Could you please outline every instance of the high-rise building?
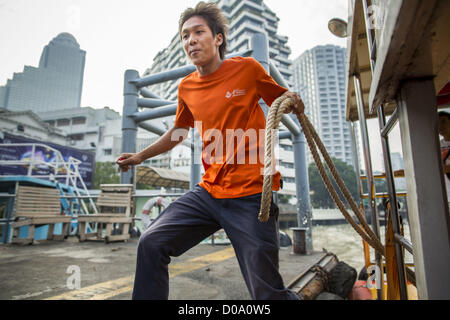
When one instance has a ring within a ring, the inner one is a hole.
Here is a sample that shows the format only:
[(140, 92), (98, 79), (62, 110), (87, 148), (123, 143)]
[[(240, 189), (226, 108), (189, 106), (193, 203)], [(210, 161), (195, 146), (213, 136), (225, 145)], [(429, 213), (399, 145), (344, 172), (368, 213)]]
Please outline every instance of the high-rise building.
[(41, 56), (38, 68), (29, 66), (25, 66), (23, 72), (19, 73), (14, 73), (13, 78), (8, 80), (5, 86), (0, 87), (0, 107), (10, 110), (31, 110), (36, 113), (66, 109), (80, 108), (81, 96), (86, 52), (80, 49), (80, 46), (72, 35), (68, 33), (61, 33), (45, 46)]
[[(304, 101), (305, 105), (305, 114), (308, 116), (323, 142), (330, 155), (347, 163), (354, 166), (352, 139), (350, 125), (345, 118), (346, 87), (345, 64), (345, 58), (346, 52), (344, 48), (332, 45), (326, 45), (324, 46), (317, 46), (310, 50), (308, 50), (294, 60), (294, 85), (295, 91), (299, 93)], [(313, 161), (312, 156), (308, 153), (308, 162)]]

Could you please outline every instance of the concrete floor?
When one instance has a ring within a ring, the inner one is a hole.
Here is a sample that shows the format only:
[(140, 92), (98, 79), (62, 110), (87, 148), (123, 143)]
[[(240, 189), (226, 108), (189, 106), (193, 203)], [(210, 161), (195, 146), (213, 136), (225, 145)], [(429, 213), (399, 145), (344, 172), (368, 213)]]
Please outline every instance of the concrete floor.
[[(0, 245), (0, 299), (6, 300), (29, 299), (36, 300), (47, 299), (108, 300), (130, 300), (134, 277), (136, 258), (137, 239), (132, 239), (126, 243), (120, 242), (109, 244), (101, 242), (87, 242), (79, 243), (77, 238), (71, 237), (63, 242), (45, 241), (32, 245)], [(200, 244), (179, 257), (173, 257), (170, 266), (170, 292), (169, 299), (178, 300), (246, 300), (250, 298), (233, 251), (230, 245), (220, 245)], [(318, 261), (322, 253), (318, 252), (305, 256), (292, 254), (292, 247), (280, 249), (280, 271), (286, 285)], [(78, 290), (76, 279), (77, 274), (80, 280)]]

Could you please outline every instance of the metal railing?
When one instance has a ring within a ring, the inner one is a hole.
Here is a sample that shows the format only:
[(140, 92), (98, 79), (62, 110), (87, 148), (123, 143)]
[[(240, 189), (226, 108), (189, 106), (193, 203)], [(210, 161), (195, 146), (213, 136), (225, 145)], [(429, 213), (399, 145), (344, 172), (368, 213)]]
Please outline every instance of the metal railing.
[[(363, 93), (362, 93), (360, 77), (359, 75), (354, 75), (354, 83), (357, 105), (363, 148), (366, 173), (367, 179), (368, 199), (370, 211), (372, 218), (372, 229), (379, 240), (380, 238), (380, 225), (377, 210), (375, 188), (371, 159), (371, 154), (369, 141), (367, 124), (364, 106)], [(379, 252), (375, 252), (375, 258), (377, 267), (382, 271), (382, 257)], [(377, 294), (379, 300), (382, 296), (382, 289), (377, 287)], [(362, 181), (359, 186), (362, 192)], [(359, 171), (356, 177), (360, 176)], [(383, 279), (381, 279), (381, 283), (384, 283)], [(381, 274), (382, 278), (384, 275), (382, 272)], [(363, 202), (362, 196), (360, 201)]]

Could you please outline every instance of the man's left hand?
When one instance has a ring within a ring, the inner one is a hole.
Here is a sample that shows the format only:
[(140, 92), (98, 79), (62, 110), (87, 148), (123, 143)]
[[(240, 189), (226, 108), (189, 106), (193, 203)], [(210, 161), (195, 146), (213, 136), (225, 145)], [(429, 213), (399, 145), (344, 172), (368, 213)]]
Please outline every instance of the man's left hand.
[(282, 95), (291, 98), (294, 102), (294, 106), (293, 106), (285, 111), (286, 114), (288, 114), (292, 112), (300, 114), (304, 113), (304, 111), (305, 107), (303, 102), (299, 95), (297, 93), (289, 91), (286, 92)]

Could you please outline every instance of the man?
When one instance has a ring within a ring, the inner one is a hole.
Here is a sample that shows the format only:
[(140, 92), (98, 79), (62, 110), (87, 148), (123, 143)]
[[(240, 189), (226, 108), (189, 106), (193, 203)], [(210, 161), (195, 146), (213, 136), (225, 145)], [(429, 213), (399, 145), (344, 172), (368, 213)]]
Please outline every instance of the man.
[[(269, 106), (281, 94), (289, 95), (295, 102), (296, 111), (302, 113), (304, 106), (299, 96), (277, 85), (254, 58), (234, 58), (225, 60), (227, 28), (226, 20), (216, 4), (200, 2), (194, 9), (189, 8), (181, 16), (179, 24), (180, 36), (185, 53), (198, 70), (182, 80), (178, 89), (178, 107), (174, 126), (155, 143), (137, 154), (122, 154), (117, 162), (123, 171), (127, 171), (130, 165), (134, 165), (171, 149), (187, 136), (188, 129), (196, 124), (202, 135), (204, 150), (202, 157), (205, 173), (200, 184), (171, 204), (150, 226), (141, 237), (139, 241), (133, 299), (167, 299), (169, 290), (168, 277), (168, 266), (171, 256), (179, 256), (222, 227), (231, 241), (250, 295), (254, 299), (296, 299), (295, 294), (285, 288), (278, 270), (277, 208), (273, 203), (269, 221), (265, 223), (258, 221), (263, 178), (263, 163), (251, 161), (249, 154), (262, 147), (261, 136), (255, 141), (246, 142), (247, 133), (258, 132), (265, 128), (265, 116), (257, 101), (262, 97)], [(274, 178), (274, 190), (278, 190), (280, 185), (280, 175), (278, 171)], [(236, 131), (245, 133), (235, 146)], [(235, 161), (240, 151), (245, 151), (245, 158)], [(179, 136), (182, 130), (181, 139), (172, 137)]]

